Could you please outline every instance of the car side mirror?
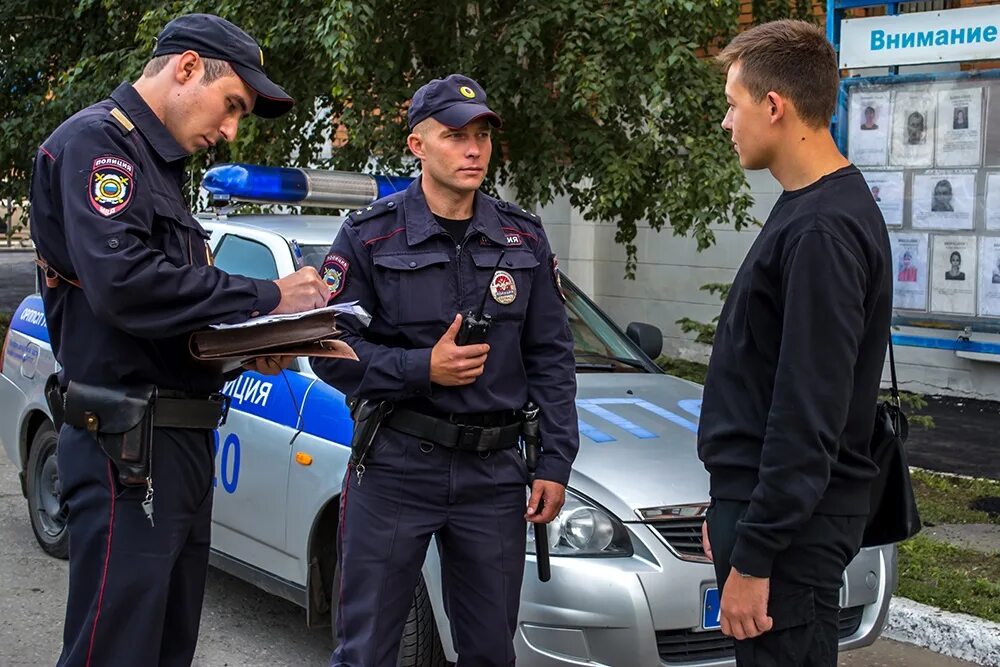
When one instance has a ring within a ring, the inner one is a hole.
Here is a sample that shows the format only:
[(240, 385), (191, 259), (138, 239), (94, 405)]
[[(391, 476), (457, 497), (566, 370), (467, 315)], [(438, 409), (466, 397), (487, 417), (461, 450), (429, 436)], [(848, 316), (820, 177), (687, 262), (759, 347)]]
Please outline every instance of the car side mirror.
[(637, 344), (640, 348), (651, 360), (655, 360), (661, 354), (663, 345), (663, 339), (661, 330), (657, 327), (646, 323), (636, 322), (632, 322), (627, 325), (626, 333), (627, 337)]

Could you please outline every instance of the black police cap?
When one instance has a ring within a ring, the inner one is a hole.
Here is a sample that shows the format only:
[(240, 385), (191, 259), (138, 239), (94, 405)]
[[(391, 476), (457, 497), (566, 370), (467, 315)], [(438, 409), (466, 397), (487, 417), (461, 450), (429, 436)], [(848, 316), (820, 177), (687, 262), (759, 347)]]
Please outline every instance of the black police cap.
[(254, 115), (266, 118), (275, 118), (287, 112), (294, 105), (294, 101), (287, 93), (268, 78), (263, 67), (264, 58), (262, 50), (254, 39), (241, 29), (230, 22), (217, 16), (208, 14), (188, 14), (170, 21), (158, 35), (153, 57), (182, 53), (189, 50), (196, 52), (202, 57), (226, 61), (245, 84), (256, 92), (257, 98), (253, 110)]
[(408, 112), (408, 123), (411, 130), (419, 123), (427, 118), (431, 117), (450, 128), (461, 128), (478, 118), (484, 118), (496, 127), (500, 127), (502, 122), (499, 116), (486, 105), (486, 92), (475, 80), (460, 74), (453, 74), (443, 79), (434, 79), (417, 90), (412, 99)]

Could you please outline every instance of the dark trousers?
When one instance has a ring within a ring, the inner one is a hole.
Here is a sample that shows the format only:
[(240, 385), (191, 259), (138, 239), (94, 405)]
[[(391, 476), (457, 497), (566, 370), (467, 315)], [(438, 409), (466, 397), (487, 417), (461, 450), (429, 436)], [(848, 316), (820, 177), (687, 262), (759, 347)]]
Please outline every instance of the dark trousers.
[[(836, 667), (839, 635), (839, 594), (845, 568), (859, 550), (865, 517), (814, 515), (806, 523), (787, 549), (776, 556), (771, 576), (768, 612), (774, 623), (772, 630), (756, 638), (735, 642), (737, 664), (741, 667)], [(730, 558), (736, 539), (736, 527), (748, 508), (748, 502), (714, 499), (706, 518), (720, 593), (731, 570)]]
[(395, 667), (403, 627), (432, 535), (436, 534), (441, 558), (445, 605), (458, 655), (457, 667), (506, 666), (514, 664), (513, 644), (525, 558), (526, 465), (516, 448), (483, 454), (457, 451), (417, 440), (383, 426), (367, 459), (360, 483), (352, 466), (346, 473), (341, 501), (338, 558), (341, 574), (337, 618), (338, 645), (331, 660), (334, 667)]
[(62, 501), (68, 508), (70, 571), (63, 649), (58, 667), (188, 666), (192, 662), (199, 625), (209, 555), (213, 464), (210, 431), (189, 429), (156, 429), (153, 437), (154, 527), (142, 511), (146, 488), (123, 487), (113, 466), (87, 431), (64, 425), (59, 435), (58, 464)]

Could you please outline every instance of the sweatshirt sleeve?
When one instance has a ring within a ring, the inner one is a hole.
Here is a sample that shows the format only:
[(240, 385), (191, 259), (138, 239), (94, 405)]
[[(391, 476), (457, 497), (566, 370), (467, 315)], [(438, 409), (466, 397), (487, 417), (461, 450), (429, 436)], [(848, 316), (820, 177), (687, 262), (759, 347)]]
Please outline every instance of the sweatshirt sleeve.
[(854, 371), (864, 327), (867, 274), (862, 264), (843, 243), (824, 230), (806, 231), (786, 253), (781, 288), (783, 310), (781, 343), (774, 380), (773, 400), (768, 415), (757, 484), (744, 517), (736, 526), (737, 537), (730, 564), (740, 572), (760, 577), (769, 577), (775, 556), (787, 546), (820, 501), (829, 483), (831, 464), (837, 457), (840, 437), (846, 425), (853, 388)]

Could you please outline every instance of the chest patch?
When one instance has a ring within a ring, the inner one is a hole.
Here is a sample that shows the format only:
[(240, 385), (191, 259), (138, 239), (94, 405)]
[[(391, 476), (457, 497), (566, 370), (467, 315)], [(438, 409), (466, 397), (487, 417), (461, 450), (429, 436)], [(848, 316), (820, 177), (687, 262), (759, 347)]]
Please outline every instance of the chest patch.
[(130, 161), (114, 156), (105, 156), (94, 159), (88, 183), (88, 200), (93, 210), (104, 217), (112, 217), (126, 210), (132, 199), (135, 187), (134, 177), (135, 167)]
[(517, 294), (517, 289), (515, 281), (512, 275), (505, 271), (496, 271), (490, 284), (490, 292), (494, 300), (502, 305), (509, 305), (515, 301)]
[(345, 286), (350, 263), (346, 259), (339, 255), (334, 253), (329, 253), (326, 257), (322, 266), (321, 276), (327, 286), (330, 293), (330, 298), (334, 298), (340, 294)]

